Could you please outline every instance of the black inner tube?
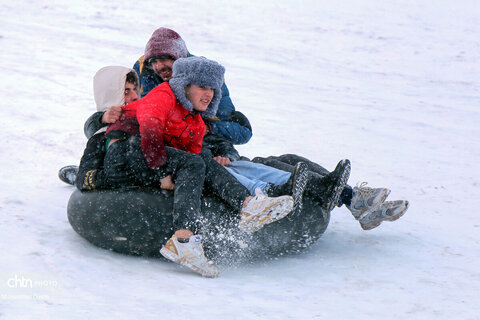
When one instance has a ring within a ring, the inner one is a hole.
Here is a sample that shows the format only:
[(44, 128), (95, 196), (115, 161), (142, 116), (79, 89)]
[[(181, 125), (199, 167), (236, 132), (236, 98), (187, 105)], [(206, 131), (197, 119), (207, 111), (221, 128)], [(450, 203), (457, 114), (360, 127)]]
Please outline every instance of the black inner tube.
[[(87, 192), (73, 191), (68, 204), (67, 213), (70, 224), (77, 233), (96, 246), (124, 254), (146, 256), (159, 256), (159, 250), (174, 232), (172, 222), (173, 192), (143, 188), (133, 188), (122, 190), (106, 190)], [(212, 196), (203, 196), (202, 207), (203, 218), (201, 231), (204, 241), (204, 248), (207, 256), (217, 261), (225, 260), (253, 259), (300, 252), (312, 244), (323, 234), (329, 222), (330, 214), (321, 209), (319, 205), (307, 197), (304, 197), (303, 210), (296, 216), (290, 215), (283, 219), (270, 224), (250, 235), (240, 231), (237, 227), (238, 221), (238, 213), (233, 212), (219, 199)]]

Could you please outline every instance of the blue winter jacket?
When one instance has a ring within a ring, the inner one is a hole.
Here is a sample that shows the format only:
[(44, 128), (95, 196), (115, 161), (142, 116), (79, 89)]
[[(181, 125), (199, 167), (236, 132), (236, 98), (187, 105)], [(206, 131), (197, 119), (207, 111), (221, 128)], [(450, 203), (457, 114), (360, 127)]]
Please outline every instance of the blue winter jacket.
[[(248, 142), (252, 136), (252, 131), (250, 126), (244, 126), (236, 122), (228, 121), (235, 109), (232, 101), (229, 95), (229, 91), (224, 81), (222, 88), (222, 96), (216, 116), (217, 120), (211, 121), (207, 124), (212, 133), (219, 134), (227, 138), (234, 144), (244, 144)], [(151, 90), (164, 81), (156, 75), (152, 69), (144, 65), (143, 56), (134, 64), (133, 69), (138, 73), (140, 80), (140, 87), (141, 97), (143, 97)]]

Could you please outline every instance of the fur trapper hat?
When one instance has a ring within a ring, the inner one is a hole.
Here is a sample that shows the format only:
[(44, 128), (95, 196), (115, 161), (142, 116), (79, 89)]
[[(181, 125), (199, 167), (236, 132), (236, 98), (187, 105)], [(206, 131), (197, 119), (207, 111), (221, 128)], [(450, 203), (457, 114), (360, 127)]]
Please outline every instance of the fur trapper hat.
[(150, 58), (161, 56), (170, 56), (176, 60), (188, 56), (188, 51), (186, 45), (184, 41), (178, 33), (170, 29), (161, 27), (154, 31), (151, 37), (147, 43), (145, 49), (144, 56), (144, 60), (148, 63)]
[(185, 94), (185, 87), (190, 84), (211, 88), (214, 90), (214, 95), (212, 100), (206, 111), (201, 114), (208, 118), (213, 118), (216, 114), (222, 95), (221, 90), (223, 83), (225, 68), (217, 62), (201, 57), (189, 57), (179, 59), (174, 62), (172, 70), (172, 78), (169, 82), (171, 88), (177, 98), (188, 111), (193, 111), (193, 105), (187, 98)]

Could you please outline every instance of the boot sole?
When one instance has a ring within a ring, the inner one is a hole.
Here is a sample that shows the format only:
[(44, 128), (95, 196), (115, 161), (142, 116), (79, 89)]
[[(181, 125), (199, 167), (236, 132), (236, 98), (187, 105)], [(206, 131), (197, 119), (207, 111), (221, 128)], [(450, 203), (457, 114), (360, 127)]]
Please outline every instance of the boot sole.
[(307, 184), (308, 174), (308, 166), (304, 163), (299, 163), (297, 169), (295, 173), (296, 179), (294, 180), (294, 184), (292, 192), (292, 196), (294, 201), (293, 207), (293, 211), (292, 215), (298, 215), (303, 208), (303, 195)]
[(390, 221), (390, 222), (398, 220), (401, 217), (405, 214), (409, 207), (409, 203), (410, 202), (406, 201), (405, 206), (405, 208), (397, 214), (391, 217), (378, 222), (376, 222), (370, 225), (364, 225), (360, 222), (362, 229), (367, 231), (373, 229), (377, 227), (384, 221)]
[(59, 170), (58, 175), (59, 179), (63, 182), (70, 185), (75, 185), (75, 179), (71, 179), (67, 178), (67, 173), (71, 173), (70, 172), (74, 173), (75, 178), (78, 173), (78, 166), (74, 165), (70, 165), (68, 166), (63, 167)]

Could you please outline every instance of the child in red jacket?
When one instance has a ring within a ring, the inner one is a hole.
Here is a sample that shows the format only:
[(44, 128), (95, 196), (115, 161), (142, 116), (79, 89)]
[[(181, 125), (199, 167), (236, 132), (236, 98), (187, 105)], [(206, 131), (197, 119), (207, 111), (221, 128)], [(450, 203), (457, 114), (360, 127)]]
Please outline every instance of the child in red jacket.
[(156, 87), (143, 98), (124, 107), (124, 113), (120, 121), (111, 126), (107, 132), (107, 138), (112, 139), (105, 160), (105, 168), (110, 171), (125, 170), (134, 172), (140, 184), (149, 185), (174, 186), (174, 205), (173, 212), (175, 233), (162, 248), (160, 253), (167, 258), (188, 267), (204, 276), (213, 277), (218, 275), (217, 269), (205, 258), (201, 241), (201, 236), (197, 234), (198, 224), (202, 219), (200, 209), (200, 199), (204, 185), (212, 192), (223, 200), (234, 210), (240, 213), (239, 228), (247, 232), (257, 231), (265, 225), (283, 218), (291, 212), (293, 201), (291, 196), (270, 198), (262, 194), (252, 198), (248, 190), (242, 185), (207, 153), (202, 153), (202, 142), (205, 130), (205, 125), (202, 117), (211, 118), (215, 116), (221, 96), (221, 89), (225, 67), (213, 61), (200, 57), (190, 57), (176, 60), (173, 66), (173, 75), (171, 80)]

